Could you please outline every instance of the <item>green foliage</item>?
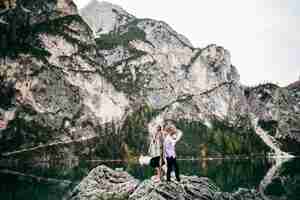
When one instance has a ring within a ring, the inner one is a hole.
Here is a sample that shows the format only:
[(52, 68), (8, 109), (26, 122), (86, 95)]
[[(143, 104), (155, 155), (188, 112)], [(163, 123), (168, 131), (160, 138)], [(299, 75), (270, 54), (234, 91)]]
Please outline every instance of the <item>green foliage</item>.
[(69, 28), (70, 24), (76, 22), (81, 23), (85, 23), (79, 15), (70, 15), (68, 16), (63, 17), (56, 19), (47, 21), (39, 24), (35, 24), (31, 29), (30, 31), (35, 35), (39, 33), (46, 33), (56, 35), (60, 35), (64, 37), (67, 41), (73, 44), (77, 44), (80, 47), (86, 48), (86, 44), (76, 38), (71, 36), (71, 34), (78, 35), (79, 35), (79, 33)]
[(147, 105), (143, 105), (134, 112), (129, 115), (125, 120), (121, 128), (116, 122), (114, 122), (105, 124), (104, 128), (99, 127), (98, 132), (101, 139), (96, 147), (96, 156), (99, 156), (100, 158), (113, 159), (117, 159), (124, 158), (124, 148), (125, 144), (132, 157), (133, 156), (136, 156), (142, 153), (146, 153), (149, 145), (147, 139), (148, 135), (148, 131), (147, 126), (151, 119), (157, 115), (158, 111), (154, 110)]
[[(179, 157), (189, 158), (190, 157), (199, 157), (204, 147), (207, 152), (207, 156), (220, 157), (233, 155), (246, 156), (264, 155), (270, 150), (256, 134), (252, 128), (242, 127), (233, 127), (224, 122), (216, 120), (212, 121), (212, 129), (208, 128), (202, 123), (198, 121), (191, 121), (184, 119), (180, 119), (174, 122), (177, 128), (183, 131), (184, 135), (176, 147)], [(159, 112), (150, 108), (149, 106), (144, 105), (128, 116), (125, 121), (122, 127), (119, 128), (113, 123), (102, 128), (102, 133), (100, 138), (102, 139), (97, 146), (97, 156), (110, 159), (118, 159), (124, 157), (122, 155), (124, 144), (132, 156), (136, 156), (142, 153), (147, 153), (149, 145), (148, 142), (148, 132), (147, 125)]]
[(256, 85), (249, 87), (247, 87), (248, 89), (253, 90), (263, 88), (269, 89), (272, 90), (277, 89), (280, 87), (276, 84), (268, 81), (263, 82), (265, 83), (260, 83)]
[(241, 128), (232, 127), (225, 123), (220, 121), (216, 120), (212, 122), (212, 129), (207, 128), (205, 125), (200, 122), (190, 121), (182, 119), (176, 122), (176, 126), (184, 132), (184, 136), (177, 146), (178, 154), (183, 157), (200, 156), (201, 146), (205, 145), (207, 148), (209, 156), (215, 156), (238, 155), (245, 155), (247, 156), (260, 154), (261, 155), (265, 154), (269, 150), (267, 147), (255, 133), (253, 129)]
[(207, 133), (208, 130), (205, 125), (204, 125), (200, 122), (184, 120), (185, 119), (181, 119), (175, 123), (176, 127), (183, 131), (183, 137), (176, 147), (177, 149), (178, 155), (182, 156), (183, 157), (188, 157), (195, 156), (193, 157), (200, 155), (200, 145), (204, 143), (203, 133)]
[(122, 128), (125, 134), (125, 136), (124, 140), (127, 145), (128, 143), (129, 148), (135, 152), (135, 154), (146, 153), (148, 149), (149, 145), (148, 144), (147, 138), (149, 134), (148, 131), (148, 124), (152, 118), (153, 119), (157, 114), (158, 116), (158, 111), (154, 110), (150, 107), (147, 105), (143, 105), (135, 112), (128, 116), (124, 123), (123, 128)]
[(15, 119), (9, 122), (7, 129), (2, 132), (4, 136), (0, 141), (0, 152), (4, 152), (13, 151), (20, 149), (33, 147), (40, 144), (45, 144), (49, 142), (54, 136), (56, 131), (51, 128), (47, 126), (47, 122), (33, 110), (29, 107), (23, 106), (18, 111)]
[(104, 50), (102, 49), (109, 50), (115, 48), (120, 45), (123, 46), (127, 47), (129, 46), (129, 42), (135, 40), (140, 40), (145, 41), (146, 39), (146, 35), (144, 31), (139, 28), (135, 26), (130, 26), (127, 32), (123, 33), (112, 32), (108, 34), (104, 34), (100, 35), (100, 37), (96, 39), (96, 41), (98, 49)]
[(120, 43), (120, 36), (116, 34), (111, 33), (109, 34), (104, 34), (102, 35), (98, 38), (96, 38), (96, 41), (98, 49), (105, 49), (109, 50), (114, 48), (118, 46)]
[(14, 98), (15, 94), (14, 83), (10, 81), (9, 83), (7, 80), (7, 71), (3, 71), (5, 72), (0, 72), (0, 107), (1, 108), (7, 109), (13, 106), (13, 102), (12, 99)]
[[(122, 46), (126, 48), (130, 55), (128, 58), (119, 61), (114, 63), (110, 67), (105, 66), (98, 72), (103, 76), (110, 80), (117, 90), (122, 91), (126, 93), (131, 96), (140, 94), (141, 89), (143, 88), (147, 80), (141, 66), (131, 66), (130, 61), (135, 60), (141, 57), (147, 53), (143, 51), (138, 50), (128, 44), (131, 42), (129, 41), (138, 40), (146, 41), (146, 36), (145, 32), (136, 26), (131, 24), (127, 26), (127, 31), (122, 33), (118, 32), (111, 32), (108, 34), (103, 34), (98, 38), (96, 38), (97, 48), (100, 50), (108, 50), (116, 48), (118, 46)], [(124, 66), (121, 73), (117, 66), (121, 65), (125, 65)], [(135, 70), (135, 77), (132, 73), (132, 68), (136, 69)]]
[(71, 34), (77, 35), (80, 34), (69, 28), (70, 24), (74, 22), (85, 23), (79, 15), (70, 15), (68, 16), (44, 22), (39, 24), (35, 24), (31, 26), (26, 27), (22, 27), (17, 30), (18, 34), (19, 43), (17, 44), (10, 45), (10, 48), (0, 50), (0, 56), (16, 56), (21, 53), (27, 53), (37, 57), (38, 58), (42, 59), (42, 58), (51, 56), (51, 54), (41, 46), (40, 41), (38, 41), (38, 34), (42, 33), (46, 33), (54, 35), (59, 35), (65, 38), (69, 42), (73, 44), (77, 44), (81, 49), (87, 49), (91, 47), (88, 45), (74, 37), (71, 36)]
[(99, 135), (99, 139), (100, 139), (96, 146), (96, 151), (95, 149), (96, 156), (100, 157), (102, 159), (120, 159), (122, 155), (122, 148), (121, 150), (122, 143), (122, 139), (121, 130), (116, 126), (118, 125), (114, 122), (110, 122), (112, 123), (106, 123), (103, 128), (99, 127), (97, 131)]
[[(139, 95), (141, 90), (143, 90), (144, 86), (147, 82), (147, 75), (145, 75), (141, 68), (144, 66), (130, 66), (129, 61), (137, 58), (145, 54), (144, 53), (139, 51), (134, 55), (131, 57), (125, 60), (123, 60), (117, 63), (115, 63), (115, 66), (108, 67), (104, 67), (103, 66), (102, 71), (98, 71), (99, 73), (110, 81), (118, 91), (122, 91), (127, 94), (131, 96)], [(117, 66), (124, 62), (126, 64), (123, 68), (121, 74), (119, 71), (116, 66)], [(132, 68), (136, 69), (135, 70), (135, 76), (133, 76), (131, 69)]]
[(51, 55), (52, 54), (48, 51), (44, 49), (27, 44), (21, 44), (23, 45), (13, 46), (9, 47), (11, 48), (5, 49), (0, 49), (0, 57), (8, 56), (9, 57), (15, 57), (21, 53), (28, 54), (32, 55), (40, 59), (42, 59), (45, 57), (50, 57)]
[(266, 131), (272, 136), (275, 136), (278, 126), (278, 122), (274, 120), (270, 120), (266, 121), (261, 119), (258, 122), (258, 126), (259, 126)]

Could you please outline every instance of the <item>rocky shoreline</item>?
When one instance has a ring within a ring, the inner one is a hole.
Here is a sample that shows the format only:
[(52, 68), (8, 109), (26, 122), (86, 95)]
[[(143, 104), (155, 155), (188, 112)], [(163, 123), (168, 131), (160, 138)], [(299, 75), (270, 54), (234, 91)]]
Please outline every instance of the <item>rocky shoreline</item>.
[(256, 190), (240, 189), (233, 193), (222, 192), (220, 188), (211, 180), (205, 177), (191, 176), (187, 176), (181, 175), (181, 182), (179, 183), (174, 181), (168, 182), (165, 181), (157, 182), (150, 180), (141, 181), (135, 178), (126, 172), (112, 169), (104, 165), (102, 165), (93, 169), (74, 189), (70, 195), (65, 199), (70, 200), (126, 200), (124, 199), (133, 200), (146, 200), (155, 199), (164, 200), (171, 199), (178, 200), (176, 199), (185, 200), (195, 199), (202, 200), (227, 200), (231, 199), (238, 200), (263, 200), (263, 197)]

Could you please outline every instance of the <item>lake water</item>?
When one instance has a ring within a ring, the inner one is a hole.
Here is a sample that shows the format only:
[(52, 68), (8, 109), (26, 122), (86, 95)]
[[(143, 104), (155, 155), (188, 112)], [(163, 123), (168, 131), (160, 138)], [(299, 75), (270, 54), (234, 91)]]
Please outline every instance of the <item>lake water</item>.
[[(270, 200), (300, 200), (300, 159), (296, 159), (283, 163), (279, 168), (274, 171), (270, 170), (274, 164), (264, 159), (225, 159), (227, 160), (191, 161), (179, 160), (180, 174), (191, 175), (206, 176), (210, 178), (224, 191), (231, 192), (235, 191), (239, 188), (258, 189), (261, 182), (267, 174), (270, 175), (270, 171), (273, 171), (271, 181), (265, 189), (264, 192)], [(10, 167), (10, 169), (0, 168), (0, 200), (60, 200), (78, 184), (87, 173), (94, 167), (103, 163), (102, 162), (81, 162), (79, 166), (73, 167), (57, 164), (42, 163), (28, 164), (20, 164), (16, 167)], [(137, 178), (143, 180), (152, 176), (154, 171), (149, 167), (142, 167), (137, 164), (129, 164), (119, 162), (104, 163), (113, 168), (122, 168), (130, 173)]]

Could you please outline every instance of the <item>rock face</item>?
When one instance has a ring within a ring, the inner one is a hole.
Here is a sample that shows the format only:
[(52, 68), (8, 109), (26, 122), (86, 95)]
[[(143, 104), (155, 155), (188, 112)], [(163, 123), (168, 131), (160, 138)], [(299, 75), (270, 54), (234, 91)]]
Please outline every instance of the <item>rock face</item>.
[(229, 199), (246, 200), (260, 200), (264, 199), (259, 194), (259, 193), (253, 190), (240, 189), (234, 193), (224, 193), (208, 178), (192, 176), (181, 176), (181, 183), (171, 182), (154, 182), (150, 180), (146, 180), (140, 183), (125, 172), (118, 172), (110, 169), (104, 166), (99, 166), (90, 172), (88, 176), (78, 185), (67, 199), (74, 200), (87, 200), (100, 199), (111, 200), (115, 199), (144, 200), (152, 199), (169, 200), (173, 199), (176, 200), (187, 200), (194, 199), (205, 200), (209, 199), (214, 200), (225, 200)]
[(299, 122), (300, 116), (299, 109), (300, 95), (299, 97), (300, 86), (298, 82), (296, 82), (287, 87), (281, 88), (276, 85), (272, 84), (264, 84), (253, 88), (249, 88), (245, 91), (252, 112), (259, 118), (259, 125), (269, 133), (273, 137), (276, 139), (282, 149), (288, 152), (291, 152), (295, 154), (299, 154), (299, 149), (297, 146), (300, 140), (300, 129)]
[[(150, 122), (157, 118), (176, 121), (182, 119), (204, 123), (217, 119), (233, 126), (245, 126), (241, 122), (250, 112), (262, 120), (279, 121), (275, 139), (282, 139), (282, 148), (294, 152), (298, 151), (299, 136), (297, 118), (290, 118), (288, 114), (299, 112), (299, 98), (292, 93), (298, 89), (283, 88), (279, 90), (271, 89), (285, 100), (284, 91), (288, 91), (288, 101), (280, 107), (280, 120), (276, 116), (275, 101), (257, 98), (258, 90), (251, 88), (246, 96), (245, 87), (240, 84), (240, 78), (236, 68), (232, 65), (229, 52), (221, 46), (210, 45), (202, 49), (193, 47), (190, 41), (163, 22), (150, 19), (138, 19), (117, 6), (104, 2), (93, 1), (81, 11), (82, 19), (74, 3), (70, 0), (48, 1), (21, 1), (23, 14), (30, 12), (29, 24), (23, 21), (16, 28), (16, 38), (9, 52), (1, 50), (0, 63), (0, 92), (1, 96), (0, 109), (2, 124), (0, 130), (0, 152), (11, 152), (5, 155), (19, 154), (33, 148), (52, 146), (56, 144), (85, 141), (98, 137), (102, 145), (112, 144), (119, 148), (127, 146), (129, 138), (135, 146), (146, 146), (152, 135), (145, 130)], [(290, 150), (289, 142), (294, 142), (294, 149)], [(9, 38), (10, 32), (2, 33), (2, 35)], [(147, 108), (147, 113), (140, 112), (141, 108)], [(138, 121), (139, 117), (148, 119)], [(6, 13), (0, 19), (6, 19)], [(114, 145), (117, 140), (123, 140)], [(145, 128), (140, 130), (136, 126)]]
[[(18, 34), (27, 29), (26, 36), (13, 46), (10, 51), (0, 58), (1, 91), (1, 99), (0, 106), (1, 120), (8, 124), (0, 130), (1, 152), (7, 152), (35, 147), (51, 145), (58, 143), (91, 139), (98, 134), (97, 128), (107, 121), (118, 120), (124, 115), (128, 102), (126, 96), (121, 92), (116, 91), (112, 84), (97, 72), (103, 59), (97, 57), (96, 46), (92, 32), (88, 26), (77, 13), (75, 4), (71, 1), (27, 1), (23, 5), (32, 11), (32, 15), (37, 17), (40, 21), (33, 20), (30, 27), (17, 29)], [(62, 6), (70, 7), (69, 12), (60, 13), (57, 9)], [(46, 12), (48, 17), (44, 19), (39, 16)]]
[[(103, 68), (103, 76), (113, 81), (114, 86), (119, 90), (124, 92), (130, 97), (132, 102), (145, 102), (155, 109), (168, 109), (169, 118), (178, 118), (179, 113), (173, 109), (183, 110), (182, 117), (197, 119), (204, 119), (208, 116), (215, 115), (223, 119), (231, 114), (233, 116), (244, 111), (245, 107), (245, 99), (239, 81), (239, 76), (235, 67), (231, 64), (229, 52), (223, 48), (216, 45), (211, 45), (203, 49), (195, 49), (192, 45), (186, 38), (175, 31), (169, 26), (163, 22), (149, 19), (139, 19), (131, 17), (132, 20), (123, 24), (114, 24), (119, 28), (116, 30), (111, 30), (106, 34), (102, 34), (97, 40), (97, 50), (98, 54), (103, 56), (105, 64)], [(84, 12), (82, 17), (86, 18), (93, 16), (92, 12)], [(110, 10), (114, 10), (114, 5), (108, 6), (105, 2), (105, 9)], [(101, 7), (101, 4), (95, 4), (93, 8)]]
[(115, 171), (105, 166), (99, 166), (91, 171), (88, 176), (84, 178), (78, 186), (74, 190), (71, 195), (66, 199), (73, 200), (94, 200), (101, 199), (106, 200), (115, 199), (113, 200), (122, 199), (128, 199), (129, 195), (135, 190), (139, 183), (139, 181), (131, 176), (126, 172), (121, 172)]
[(118, 27), (120, 26), (128, 23), (134, 19), (134, 18), (135, 17), (128, 13), (120, 7), (116, 5), (113, 5), (109, 3), (104, 1), (100, 2), (96, 0), (92, 0), (87, 6), (80, 11), (80, 12), (84, 19), (89, 25), (93, 31), (95, 35), (96, 35), (106, 34), (112, 31), (117, 31)]
[(76, 15), (78, 11), (76, 6), (72, 0), (44, 0), (46, 1), (40, 0), (21, 0), (19, 1), (23, 6), (23, 7), (31, 11), (32, 14), (30, 18), (30, 23), (33, 24), (39, 23), (47, 21), (66, 16), (71, 15)]

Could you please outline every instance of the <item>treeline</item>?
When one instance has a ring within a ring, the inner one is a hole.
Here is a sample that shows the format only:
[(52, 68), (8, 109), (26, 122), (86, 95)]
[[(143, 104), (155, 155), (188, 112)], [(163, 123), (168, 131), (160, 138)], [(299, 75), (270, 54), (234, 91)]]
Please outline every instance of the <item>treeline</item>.
[(235, 127), (228, 124), (228, 123), (217, 120), (213, 120), (211, 123), (211, 128), (209, 128), (201, 122), (191, 121), (182, 119), (176, 122), (176, 126), (184, 132), (184, 136), (181, 142), (179, 142), (177, 148), (179, 155), (184, 157), (199, 156), (203, 157), (207, 156), (220, 157), (233, 155), (248, 156), (261, 155), (265, 155), (269, 151), (269, 147), (266, 146), (263, 142), (256, 134), (253, 128), (248, 126), (240, 127)]
[(138, 156), (142, 153), (146, 154), (148, 150), (149, 145), (148, 140), (149, 133), (148, 132), (148, 124), (159, 112), (153, 109), (146, 105), (144, 105), (139, 108), (133, 113), (128, 116), (122, 126), (115, 122), (107, 123), (102, 127), (104, 128), (99, 128), (98, 135), (99, 133), (99, 143), (97, 144), (95, 153), (97, 157), (108, 159), (121, 159), (119, 158), (129, 159)]
[(97, 45), (98, 49), (105, 50), (109, 50), (115, 48), (120, 45), (126, 47), (130, 46), (129, 45), (129, 42), (135, 40), (140, 40), (144, 41), (146, 40), (146, 36), (145, 32), (136, 26), (129, 26), (128, 29), (128, 31), (123, 33), (116, 32), (112, 32), (107, 34), (101, 34), (96, 40)]
[[(183, 119), (179, 119), (173, 122), (177, 128), (184, 133), (183, 137), (177, 145), (178, 156), (182, 158), (201, 157), (246, 156), (265, 155), (270, 150), (257, 135), (250, 125), (243, 125), (236, 126), (217, 120), (211, 121), (211, 128), (209, 128), (201, 122)], [(98, 136), (95, 142), (88, 143), (86, 147), (88, 152), (83, 153), (91, 159), (130, 159), (138, 157), (141, 154), (147, 154), (149, 146), (149, 138), (148, 125), (151, 120), (158, 116), (159, 111), (151, 108), (149, 106), (143, 105), (128, 116), (122, 124), (115, 122), (106, 123), (105, 125), (96, 127), (95, 130)], [(10, 122), (7, 129), (1, 133), (6, 136), (0, 140), (1, 146), (0, 151), (4, 152), (41, 144), (45, 144), (55, 137), (56, 130), (52, 130), (45, 124), (42, 125), (36, 121), (29, 122), (24, 120), (26, 114), (30, 113), (30, 110), (22, 110), (17, 113), (17, 118)], [(269, 127), (265, 123), (259, 122)], [(35, 112), (29, 115), (35, 115)], [(80, 154), (84, 152), (76, 152)]]
[[(180, 129), (184, 133), (183, 137), (177, 146), (177, 150), (179, 157), (189, 158), (194, 157), (206, 157), (210, 156), (214, 157), (235, 156), (249, 156), (264, 155), (270, 150), (258, 136), (250, 126), (243, 126), (235, 127), (225, 122), (222, 122), (218, 120), (212, 120), (212, 128), (209, 128), (201, 122), (197, 121), (193, 121), (182, 119), (173, 122), (179, 130)], [(148, 140), (148, 124), (159, 112), (154, 110), (147, 106), (143, 106), (132, 114), (128, 116), (123, 125), (119, 126), (114, 122), (106, 124), (99, 133), (101, 141), (97, 144), (96, 151), (96, 156), (101, 158), (114, 159), (124, 158), (129, 159), (140, 155), (141, 154), (147, 154), (149, 145)]]

